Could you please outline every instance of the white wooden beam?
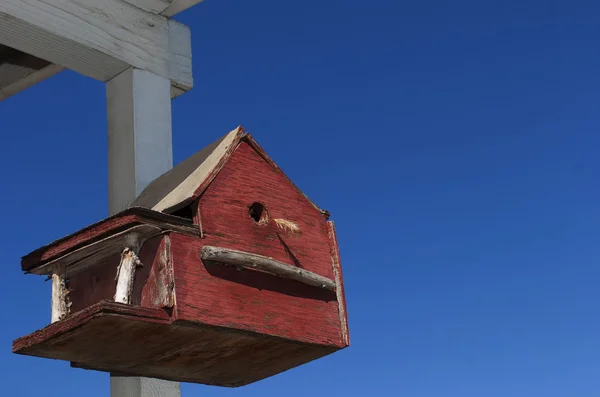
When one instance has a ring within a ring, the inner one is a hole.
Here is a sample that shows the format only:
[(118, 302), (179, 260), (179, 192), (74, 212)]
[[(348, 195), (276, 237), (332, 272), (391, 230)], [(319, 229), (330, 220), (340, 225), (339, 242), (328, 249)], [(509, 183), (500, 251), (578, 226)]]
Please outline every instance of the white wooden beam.
[(162, 12), (162, 15), (169, 16), (169, 17), (177, 14), (203, 1), (204, 0), (173, 0), (168, 8)]
[(0, 101), (4, 100), (64, 70), (64, 68), (54, 64), (49, 64), (41, 69), (23, 68), (8, 71), (9, 67), (5, 65), (0, 65), (0, 78), (4, 79), (7, 83), (6, 85), (0, 85)]
[(175, 95), (193, 88), (190, 31), (186, 26), (162, 16), (145, 11), (123, 0), (0, 0), (0, 43), (101, 81), (109, 81), (131, 67), (148, 71), (171, 81)]
[(150, 12), (154, 14), (160, 14), (170, 6), (172, 0), (124, 0), (129, 3), (146, 11)]
[[(171, 106), (169, 81), (161, 77), (145, 71), (130, 69), (107, 83), (107, 88), (109, 171), (109, 213), (113, 214), (127, 208), (130, 204), (149, 183), (172, 167), (172, 147)], [(180, 383), (147, 378), (111, 376), (110, 397), (181, 397)]]
[(165, 15), (169, 17), (179, 13), (203, 1), (204, 0), (125, 0), (128, 2), (144, 10), (157, 14)]
[(0, 101), (4, 100), (17, 93), (39, 82), (60, 72), (64, 69), (47, 61), (19, 51), (12, 48), (0, 45)]

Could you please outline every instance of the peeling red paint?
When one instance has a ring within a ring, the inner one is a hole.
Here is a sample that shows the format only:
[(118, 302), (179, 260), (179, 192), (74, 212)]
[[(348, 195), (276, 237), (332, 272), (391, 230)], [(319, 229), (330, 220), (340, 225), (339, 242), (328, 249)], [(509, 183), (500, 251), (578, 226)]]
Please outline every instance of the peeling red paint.
[[(205, 186), (200, 186), (192, 206), (193, 222), (146, 210), (136, 213), (126, 212), (103, 221), (36, 251), (23, 259), (23, 269), (30, 269), (137, 224), (150, 224), (157, 228), (141, 246), (138, 255), (143, 266), (136, 270), (130, 306), (112, 302), (119, 255), (103, 256), (100, 249), (98, 262), (70, 279), (72, 310), (67, 318), (14, 342), (13, 352), (71, 361), (73, 366), (117, 373), (223, 386), (238, 386), (254, 382), (332, 353), (350, 345), (339, 251), (333, 223), (328, 222), (328, 213), (320, 210), (297, 188), (248, 136), (240, 142), (217, 168)], [(335, 281), (335, 292), (260, 271), (201, 261), (200, 252), (205, 245), (238, 250), (269, 257), (291, 267), (297, 267)], [(253, 211), (266, 211), (261, 215), (250, 216), (252, 203), (261, 203)], [(281, 228), (274, 219), (288, 221)]]

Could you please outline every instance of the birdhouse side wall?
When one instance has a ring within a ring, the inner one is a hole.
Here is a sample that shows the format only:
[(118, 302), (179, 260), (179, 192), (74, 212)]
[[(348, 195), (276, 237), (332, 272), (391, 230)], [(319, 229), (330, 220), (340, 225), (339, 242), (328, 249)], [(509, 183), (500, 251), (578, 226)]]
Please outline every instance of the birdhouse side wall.
[(320, 289), (258, 271), (237, 269), (236, 267), (203, 262), (199, 254), (206, 242), (200, 239), (172, 232), (171, 237), (172, 256), (175, 281), (175, 290), (176, 302), (174, 316), (176, 320), (241, 330), (314, 344), (334, 346), (344, 348), (346, 344), (340, 319), (338, 303), (335, 292)]
[[(269, 257), (293, 267), (301, 268), (335, 281), (329, 231), (325, 215), (312, 204), (287, 178), (281, 171), (270, 164), (246, 142), (242, 142), (200, 198), (197, 213), (202, 226), (203, 239), (173, 233), (171, 244), (176, 285), (176, 315), (177, 319), (246, 330), (311, 343), (334, 345), (340, 347), (346, 346), (337, 293), (252, 270), (243, 270), (217, 264), (203, 263), (199, 256), (200, 250), (206, 245), (238, 250)], [(253, 204), (259, 203), (263, 213), (251, 213)]]

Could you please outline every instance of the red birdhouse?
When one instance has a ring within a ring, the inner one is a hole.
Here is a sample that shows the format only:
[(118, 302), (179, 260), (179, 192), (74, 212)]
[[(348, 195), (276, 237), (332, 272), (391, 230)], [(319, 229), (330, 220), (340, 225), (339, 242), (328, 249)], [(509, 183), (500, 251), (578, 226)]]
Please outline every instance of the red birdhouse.
[(190, 157), (151, 183), (128, 209), (30, 253), (21, 260), (24, 272), (52, 276), (52, 324), (13, 342), (14, 353), (71, 361), (71, 366), (119, 374), (232, 387), (249, 384), (335, 352), (350, 345), (340, 259), (334, 226), (327, 212), (320, 209), (297, 188), (241, 126)]

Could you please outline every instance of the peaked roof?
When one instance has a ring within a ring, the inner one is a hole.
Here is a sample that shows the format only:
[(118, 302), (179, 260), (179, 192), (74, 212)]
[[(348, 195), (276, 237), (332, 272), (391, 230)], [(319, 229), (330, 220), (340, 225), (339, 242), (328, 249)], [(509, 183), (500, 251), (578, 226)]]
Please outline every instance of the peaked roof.
[(328, 216), (328, 212), (321, 209), (304, 194), (281, 170), (248, 133), (244, 132), (244, 128), (240, 126), (230, 132), (186, 159), (150, 183), (129, 207), (144, 207), (160, 212), (171, 213), (189, 204), (202, 194), (223, 167), (232, 154), (241, 142), (245, 141), (265, 159), (270, 165), (287, 178), (294, 187), (318, 210)]

